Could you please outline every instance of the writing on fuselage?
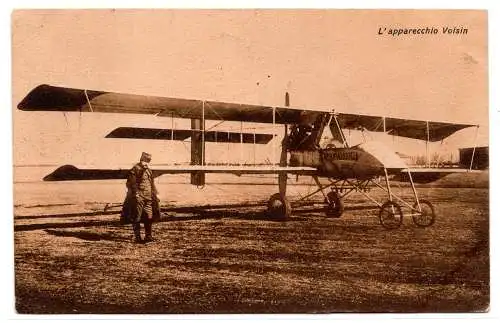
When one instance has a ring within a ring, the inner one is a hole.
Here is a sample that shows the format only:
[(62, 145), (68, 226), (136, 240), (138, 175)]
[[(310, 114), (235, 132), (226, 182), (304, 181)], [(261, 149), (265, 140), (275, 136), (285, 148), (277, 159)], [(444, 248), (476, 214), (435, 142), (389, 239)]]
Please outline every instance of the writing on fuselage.
[(356, 151), (350, 150), (344, 150), (340, 151), (336, 150), (327, 150), (323, 152), (323, 155), (325, 159), (333, 161), (334, 160), (344, 160), (357, 161), (358, 159), (358, 154)]

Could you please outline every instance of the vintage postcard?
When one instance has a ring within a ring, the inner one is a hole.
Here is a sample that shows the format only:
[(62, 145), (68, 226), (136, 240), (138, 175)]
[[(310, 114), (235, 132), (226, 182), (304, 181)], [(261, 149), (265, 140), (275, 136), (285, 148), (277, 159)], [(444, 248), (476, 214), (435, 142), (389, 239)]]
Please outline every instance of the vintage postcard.
[(140, 314), (293, 313), (412, 313), (488, 312), (490, 304), (488, 82), (488, 14), (486, 10), (152, 10), (101, 9), (97, 10), (15, 10), (12, 14), (12, 65), (15, 279), (15, 308), (19, 314)]

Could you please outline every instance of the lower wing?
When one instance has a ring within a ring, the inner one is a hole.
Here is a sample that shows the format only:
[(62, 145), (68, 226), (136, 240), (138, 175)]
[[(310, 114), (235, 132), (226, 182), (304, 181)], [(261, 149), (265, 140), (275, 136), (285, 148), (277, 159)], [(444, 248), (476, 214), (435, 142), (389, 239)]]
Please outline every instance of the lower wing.
[(472, 170), (460, 168), (411, 168), (401, 170), (400, 177), (395, 179), (404, 182), (409, 182), (408, 172), (411, 172), (412, 180), (416, 183), (429, 183), (437, 180), (451, 174), (458, 173), (479, 173), (482, 171), (476, 170)]
[[(309, 167), (300, 167), (244, 166), (205, 166), (193, 165), (191, 166), (169, 166), (152, 168), (153, 176), (156, 177), (166, 174), (186, 174), (202, 172), (203, 173), (216, 173), (233, 174), (238, 176), (248, 174), (275, 174), (286, 173), (298, 175), (318, 175), (317, 169)], [(54, 171), (43, 178), (44, 181), (58, 181), (81, 180), (99, 180), (122, 179), (126, 179), (130, 169), (89, 169), (79, 168), (73, 165), (65, 165), (58, 168)]]

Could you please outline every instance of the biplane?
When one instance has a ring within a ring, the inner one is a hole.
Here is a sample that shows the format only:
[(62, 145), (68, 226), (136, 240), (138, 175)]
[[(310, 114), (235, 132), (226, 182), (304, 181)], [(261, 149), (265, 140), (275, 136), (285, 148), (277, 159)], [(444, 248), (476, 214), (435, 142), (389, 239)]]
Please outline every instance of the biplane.
[[(152, 174), (156, 177), (166, 174), (190, 174), (192, 185), (205, 186), (205, 175), (209, 173), (220, 173), (240, 175), (249, 174), (277, 174), (278, 192), (271, 196), (267, 204), (269, 216), (276, 219), (285, 220), (291, 215), (291, 208), (321, 193), (327, 217), (340, 217), (344, 209), (343, 199), (353, 192), (359, 192), (378, 207), (380, 224), (389, 229), (399, 228), (403, 220), (403, 208), (409, 211), (415, 225), (426, 228), (435, 222), (435, 210), (431, 202), (418, 197), (414, 178), (424, 181), (434, 180), (449, 173), (467, 171), (463, 169), (410, 169), (396, 153), (378, 142), (369, 141), (350, 147), (344, 133), (344, 129), (361, 129), (431, 142), (441, 141), (459, 130), (477, 125), (402, 119), (397, 118), (291, 108), (287, 92), (285, 96), (285, 105), (279, 107), (187, 99), (148, 96), (40, 85), (32, 90), (18, 105), (18, 109), (25, 111), (51, 111), (138, 114), (148, 114), (158, 117), (191, 119), (191, 129), (164, 129), (120, 127), (110, 132), (106, 137), (160, 140), (184, 140), (190, 137), (191, 147), (191, 165), (155, 167)], [(211, 130), (206, 128), (206, 120), (262, 123), (282, 127), (284, 131), (278, 163), (257, 166), (239, 165), (210, 165), (205, 162), (205, 142), (223, 142), (265, 144), (273, 140), (276, 134), (262, 134)], [(46, 181), (124, 179), (129, 169), (85, 169), (66, 164), (45, 177)], [(287, 195), (287, 182), (290, 175), (313, 177), (317, 189), (295, 201), (290, 201)], [(390, 185), (391, 178), (403, 175), (410, 182), (413, 198), (409, 201), (394, 193)], [(330, 130), (334, 143), (321, 148), (320, 140), (326, 128)], [(387, 199), (380, 202), (369, 194), (374, 187), (385, 191)]]

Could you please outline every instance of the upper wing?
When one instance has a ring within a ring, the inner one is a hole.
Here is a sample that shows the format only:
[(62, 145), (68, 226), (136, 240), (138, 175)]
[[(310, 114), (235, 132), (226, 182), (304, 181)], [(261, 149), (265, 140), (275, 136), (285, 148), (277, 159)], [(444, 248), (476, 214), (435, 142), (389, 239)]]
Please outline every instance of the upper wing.
[(165, 117), (172, 117), (198, 119), (237, 121), (264, 123), (292, 124), (310, 123), (325, 112), (285, 108), (277, 108), (273, 117), (273, 107), (255, 105), (186, 99), (147, 96), (57, 87), (46, 85), (40, 85), (31, 91), (18, 105), (19, 110), (32, 111), (70, 111), (124, 113), (149, 114)]
[[(293, 124), (312, 124), (321, 115), (327, 114), (329, 112), (298, 109), (286, 107), (277, 107), (209, 101), (136, 95), (99, 91), (86, 90), (40, 85), (31, 91), (18, 105), (19, 109), (27, 111), (74, 111), (149, 114), (164, 117), (172, 117), (198, 119), (237, 121), (264, 123)], [(393, 135), (423, 140), (438, 141), (443, 139), (457, 131), (474, 125), (391, 118), (355, 114), (339, 113), (338, 118), (341, 128), (350, 129), (364, 128), (370, 131), (384, 131), (389, 132)]]
[[(178, 166), (156, 167), (152, 170), (154, 178), (166, 174), (187, 174), (200, 172), (209, 173), (221, 173), (238, 175), (253, 174), (279, 174), (284, 172), (299, 175), (318, 175), (317, 169), (309, 167), (289, 167), (255, 166), (205, 166), (193, 165), (191, 166)], [(126, 179), (129, 171), (128, 169), (85, 169), (79, 168), (73, 165), (65, 165), (58, 168), (54, 171), (43, 178), (44, 181), (57, 181), (80, 180), (98, 180), (121, 179)]]
[(348, 129), (355, 129), (364, 128), (369, 131), (378, 132), (386, 132), (392, 135), (423, 140), (428, 140), (432, 142), (439, 141), (451, 135), (457, 131), (465, 128), (475, 126), (471, 124), (463, 124), (414, 120), (386, 117), (362, 115), (339, 113), (337, 117), (339, 121), (341, 128)]

